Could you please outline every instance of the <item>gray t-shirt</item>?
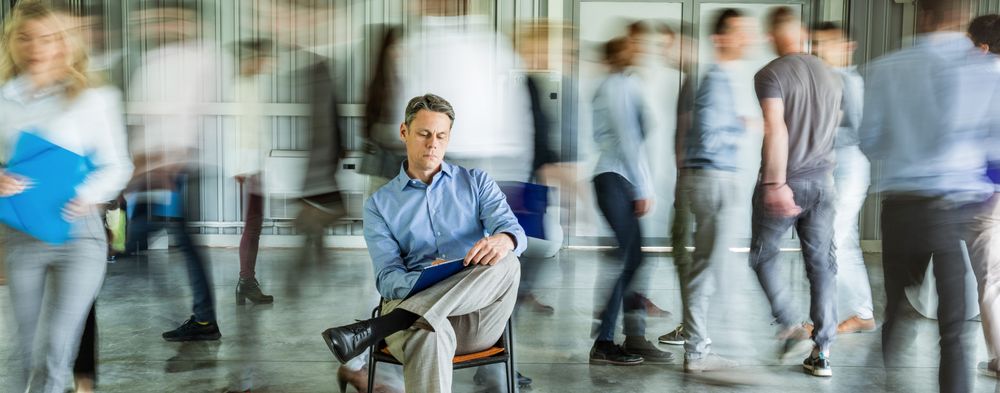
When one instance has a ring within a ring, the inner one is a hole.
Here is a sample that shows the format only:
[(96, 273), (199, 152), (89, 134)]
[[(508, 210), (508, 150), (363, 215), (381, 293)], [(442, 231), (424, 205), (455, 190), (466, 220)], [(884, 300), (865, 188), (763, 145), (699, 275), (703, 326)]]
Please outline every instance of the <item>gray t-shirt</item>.
[(842, 94), (842, 80), (834, 71), (815, 56), (804, 54), (793, 54), (780, 57), (762, 68), (755, 76), (755, 89), (759, 100), (770, 98), (781, 98), (784, 103), (784, 116), (788, 131), (788, 142), (787, 179), (816, 178), (831, 173), (835, 165), (833, 149), (840, 117)]

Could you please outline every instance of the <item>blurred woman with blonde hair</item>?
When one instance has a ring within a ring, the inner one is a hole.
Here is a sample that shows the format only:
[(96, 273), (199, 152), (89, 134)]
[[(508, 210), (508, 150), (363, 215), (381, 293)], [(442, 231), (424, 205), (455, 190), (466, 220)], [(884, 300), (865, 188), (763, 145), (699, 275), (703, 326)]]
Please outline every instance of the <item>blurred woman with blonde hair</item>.
[[(7, 278), (18, 330), (26, 379), (14, 381), (9, 391), (44, 392), (64, 392), (70, 366), (76, 354), (84, 321), (103, 281), (106, 269), (106, 243), (99, 205), (116, 197), (131, 176), (132, 166), (128, 156), (119, 93), (112, 88), (98, 86), (88, 74), (85, 48), (69, 28), (67, 13), (39, 1), (20, 1), (6, 22), (0, 50), (0, 160), (7, 163), (17, 142), (27, 132), (90, 160), (92, 168), (75, 188), (75, 195), (61, 210), (62, 218), (70, 223), (69, 239), (62, 244), (50, 243), (8, 228), (4, 232)], [(41, 183), (11, 174), (4, 167), (0, 173), (0, 197), (9, 197), (29, 190)]]

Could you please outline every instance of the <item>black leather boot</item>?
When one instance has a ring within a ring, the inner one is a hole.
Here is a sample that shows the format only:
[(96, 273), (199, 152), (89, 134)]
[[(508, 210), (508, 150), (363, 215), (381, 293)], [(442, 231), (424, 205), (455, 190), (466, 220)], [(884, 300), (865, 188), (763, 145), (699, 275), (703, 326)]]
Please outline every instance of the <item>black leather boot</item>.
[(248, 279), (240, 278), (236, 290), (236, 299), (238, 305), (244, 305), (248, 299), (255, 304), (269, 304), (273, 303), (273, 296), (269, 295), (263, 294), (256, 279)]

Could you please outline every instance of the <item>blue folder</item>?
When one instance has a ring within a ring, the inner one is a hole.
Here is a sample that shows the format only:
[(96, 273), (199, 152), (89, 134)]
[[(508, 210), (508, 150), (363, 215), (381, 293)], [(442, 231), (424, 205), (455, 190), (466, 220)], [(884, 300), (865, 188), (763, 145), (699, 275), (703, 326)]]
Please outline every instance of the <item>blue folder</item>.
[(32, 132), (22, 132), (16, 144), (5, 171), (28, 180), (31, 186), (20, 194), (0, 198), (0, 221), (15, 229), (48, 243), (57, 245), (64, 243), (70, 239), (71, 223), (62, 218), (62, 211), (66, 204), (76, 196), (76, 189), (95, 168), (89, 159), (52, 143)]
[(421, 273), (417, 280), (405, 298), (408, 298), (421, 291), (432, 286), (437, 283), (446, 279), (466, 268), (467, 266), (463, 264), (464, 258), (444, 262), (439, 264), (430, 266), (421, 271)]

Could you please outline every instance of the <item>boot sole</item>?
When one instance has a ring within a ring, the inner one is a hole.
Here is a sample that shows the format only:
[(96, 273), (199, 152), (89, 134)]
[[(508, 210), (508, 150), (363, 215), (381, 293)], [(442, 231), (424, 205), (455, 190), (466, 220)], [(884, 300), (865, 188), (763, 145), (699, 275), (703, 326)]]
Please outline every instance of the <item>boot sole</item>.
[(673, 345), (683, 345), (685, 341), (671, 340), (667, 340), (659, 339), (658, 342), (662, 344)]
[(634, 366), (639, 365), (644, 363), (644, 359), (636, 362), (627, 362), (615, 361), (604, 359), (590, 359), (590, 364), (605, 365), (628, 366)]
[(832, 369), (815, 369), (809, 366), (804, 365), (803, 368), (807, 373), (814, 376), (825, 377), (832, 377)]
[(174, 337), (170, 338), (164, 337), (164, 340), (171, 342), (176, 342), (199, 341), (213, 341), (221, 339), (221, 334), (213, 334), (211, 335), (201, 335), (182, 337)]

